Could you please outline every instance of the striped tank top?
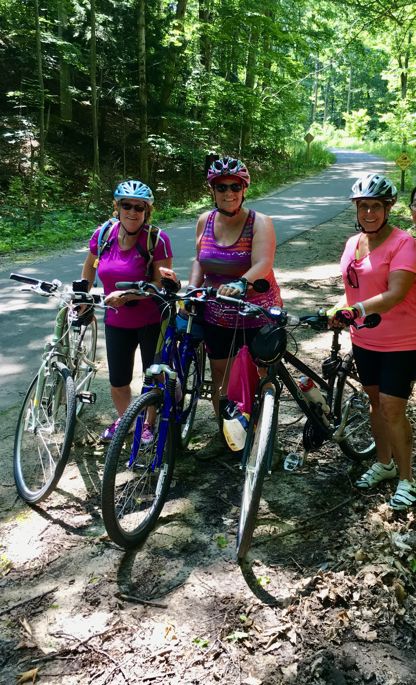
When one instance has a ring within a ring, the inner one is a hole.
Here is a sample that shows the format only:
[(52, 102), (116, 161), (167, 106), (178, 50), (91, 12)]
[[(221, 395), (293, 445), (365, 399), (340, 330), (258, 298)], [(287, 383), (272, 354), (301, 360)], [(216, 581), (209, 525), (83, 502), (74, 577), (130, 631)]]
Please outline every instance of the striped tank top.
[[(227, 246), (219, 245), (214, 235), (214, 225), (217, 209), (209, 214), (199, 245), (198, 259), (204, 275), (204, 286), (212, 286), (217, 288), (222, 284), (238, 279), (251, 268), (251, 256), (253, 236), (253, 228), (256, 216), (255, 211), (250, 210), (239, 237), (232, 245)], [(208, 323), (228, 328), (257, 328), (269, 322), (265, 317), (258, 318), (242, 317), (231, 311), (230, 305), (214, 301), (206, 304), (204, 308), (204, 320)], [(266, 308), (273, 306), (282, 306), (280, 291), (272, 269), (266, 278), (271, 288), (265, 293), (259, 293), (249, 290), (246, 297), (247, 301), (254, 303)]]

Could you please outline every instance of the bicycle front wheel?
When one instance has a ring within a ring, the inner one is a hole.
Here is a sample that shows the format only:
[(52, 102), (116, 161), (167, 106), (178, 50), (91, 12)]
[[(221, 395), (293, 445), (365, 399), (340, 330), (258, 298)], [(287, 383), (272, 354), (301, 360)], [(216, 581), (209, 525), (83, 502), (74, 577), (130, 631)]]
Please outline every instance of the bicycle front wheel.
[[(167, 422), (162, 420), (163, 395), (158, 391), (152, 390), (133, 401), (123, 416), (108, 449), (104, 471), (102, 487), (102, 511), (104, 523), (109, 537), (121, 547), (130, 548), (140, 543), (154, 527), (167, 497), (171, 482), (174, 465), (174, 452), (173, 448), (174, 428), (173, 417)], [(142, 436), (142, 427), (145, 420), (151, 416), (155, 419), (153, 430), (153, 440), (145, 443)]]
[(345, 455), (354, 460), (359, 461), (372, 457), (376, 451), (375, 442), (371, 431), (370, 414), (370, 399), (363, 389), (359, 379), (352, 353), (347, 359), (337, 383), (334, 405), (334, 413), (340, 432), (339, 447)]
[(69, 369), (61, 365), (52, 366), (48, 375), (35, 377), (29, 388), (20, 413), (16, 430), (14, 448), (14, 478), (19, 495), (28, 503), (36, 503), (47, 497), (56, 486), (68, 460), (73, 439), (76, 419), (76, 402), (74, 384)]
[[(263, 483), (267, 468), (268, 456), (272, 447), (276, 431), (273, 427), (275, 392), (271, 389), (267, 389), (262, 398), (259, 410), (258, 418), (252, 417), (252, 426), (249, 430), (248, 438), (251, 442), (250, 451), (245, 470), (245, 476), (237, 536), (237, 556), (239, 560), (244, 559), (250, 548), (260, 501)], [(252, 430), (252, 436), (250, 440), (250, 430)], [(254, 430), (255, 421), (257, 425)]]
[(204, 343), (202, 342), (195, 348), (195, 353), (189, 360), (184, 375), (182, 390), (181, 413), (181, 419), (178, 432), (178, 441), (180, 449), (184, 449), (188, 446), (191, 436), (198, 402), (202, 389), (204, 379), (206, 360), (206, 355)]
[[(88, 392), (96, 372), (96, 367), (95, 363), (97, 342), (97, 322), (95, 316), (87, 326), (82, 326), (79, 328), (70, 327), (69, 334), (70, 354), (72, 359), (72, 363), (74, 368), (73, 375), (75, 386), (75, 391), (77, 396), (83, 392)], [(85, 404), (78, 400), (76, 410), (77, 416), (80, 415)]]

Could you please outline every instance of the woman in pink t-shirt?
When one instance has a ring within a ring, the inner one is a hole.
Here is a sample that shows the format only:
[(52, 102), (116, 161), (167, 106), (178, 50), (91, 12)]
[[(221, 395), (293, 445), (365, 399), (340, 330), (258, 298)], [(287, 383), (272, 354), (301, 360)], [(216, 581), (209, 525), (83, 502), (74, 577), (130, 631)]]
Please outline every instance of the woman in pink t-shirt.
[(368, 489), (382, 481), (399, 477), (396, 493), (388, 502), (393, 509), (405, 510), (416, 503), (416, 485), (412, 472), (412, 430), (406, 415), (406, 408), (416, 374), (416, 242), (409, 234), (389, 224), (389, 214), (397, 198), (397, 189), (386, 177), (376, 174), (370, 174), (357, 180), (352, 189), (351, 199), (355, 202), (357, 211), (357, 227), (361, 234), (349, 238), (341, 259), (341, 266), (347, 302), (330, 310), (331, 325), (343, 325), (372, 313), (381, 314), (381, 323), (375, 328), (350, 329), (354, 356), (360, 378), (371, 404), (371, 424), (377, 450), (377, 460), (355, 484), (359, 488)]
[[(92, 286), (97, 271), (104, 288), (107, 304), (114, 308), (106, 310), (105, 321), (106, 346), (112, 398), (119, 417), (100, 436), (102, 442), (110, 441), (121, 417), (130, 403), (135, 351), (140, 346), (143, 369), (147, 368), (153, 361), (160, 330), (160, 312), (153, 298), (139, 299), (116, 290), (115, 283), (119, 281), (149, 280), (148, 271), (148, 238), (151, 212), (154, 199), (151, 189), (141, 181), (127, 180), (117, 186), (114, 195), (118, 219), (109, 229), (99, 254), (98, 245), (100, 226), (94, 233), (90, 241), (90, 249), (84, 264), (82, 275)], [(172, 252), (169, 237), (161, 231), (154, 249), (152, 265), (152, 281), (160, 286), (163, 269), (170, 269), (172, 265)], [(152, 441), (151, 419), (148, 415), (148, 422), (144, 426), (141, 440)]]

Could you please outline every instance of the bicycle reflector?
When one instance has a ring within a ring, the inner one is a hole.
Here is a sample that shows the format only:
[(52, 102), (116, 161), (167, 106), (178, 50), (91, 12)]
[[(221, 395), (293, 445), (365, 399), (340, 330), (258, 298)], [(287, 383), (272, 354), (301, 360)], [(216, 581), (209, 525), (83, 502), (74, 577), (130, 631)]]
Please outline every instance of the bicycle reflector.
[(249, 347), (250, 351), (255, 362), (258, 366), (267, 366), (277, 361), (282, 356), (286, 349), (287, 343), (287, 334), (285, 329), (277, 327), (272, 324), (267, 324), (261, 328), (252, 341)]

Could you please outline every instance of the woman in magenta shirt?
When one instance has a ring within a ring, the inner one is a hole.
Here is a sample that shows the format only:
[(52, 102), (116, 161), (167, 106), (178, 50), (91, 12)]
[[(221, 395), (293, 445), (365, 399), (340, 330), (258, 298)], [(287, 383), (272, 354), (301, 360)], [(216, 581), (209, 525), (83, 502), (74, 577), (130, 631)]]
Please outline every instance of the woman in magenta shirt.
[[(130, 403), (135, 351), (139, 345), (144, 371), (153, 361), (160, 330), (160, 312), (153, 298), (139, 299), (122, 293), (115, 288), (116, 281), (128, 281), (147, 280), (148, 236), (151, 212), (154, 200), (152, 190), (141, 181), (129, 180), (118, 184), (114, 196), (119, 220), (114, 223), (105, 239), (106, 246), (98, 257), (98, 242), (100, 226), (94, 233), (90, 241), (90, 250), (84, 264), (82, 275), (92, 285), (97, 271), (104, 288), (106, 303), (115, 309), (105, 310), (105, 330), (107, 354), (112, 398), (119, 417), (100, 436), (103, 442), (111, 440), (121, 417)], [(172, 267), (172, 252), (169, 237), (162, 231), (154, 250), (152, 266), (152, 281), (160, 286), (161, 270)], [(151, 421), (149, 417), (149, 423), (144, 425), (142, 439), (150, 442), (152, 438)]]
[(389, 223), (389, 214), (397, 198), (397, 189), (386, 177), (376, 174), (370, 174), (357, 180), (352, 189), (351, 199), (355, 202), (357, 211), (357, 224), (360, 234), (349, 239), (341, 259), (341, 267), (345, 288), (347, 306), (342, 305), (330, 311), (334, 326), (339, 322), (343, 325), (372, 313), (381, 314), (381, 323), (375, 328), (350, 329), (354, 355), (360, 379), (370, 399), (371, 407), (371, 424), (377, 450), (377, 460), (356, 483), (359, 488), (368, 489), (382, 481), (400, 477), (395, 494), (389, 501), (389, 505), (395, 510), (405, 510), (416, 503), (416, 486), (412, 472), (412, 430), (406, 415), (406, 407), (416, 375), (416, 244), (413, 237)]

